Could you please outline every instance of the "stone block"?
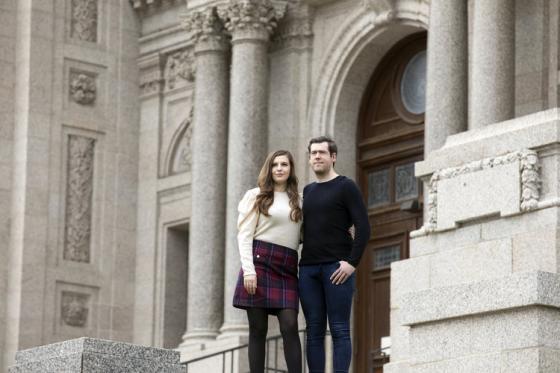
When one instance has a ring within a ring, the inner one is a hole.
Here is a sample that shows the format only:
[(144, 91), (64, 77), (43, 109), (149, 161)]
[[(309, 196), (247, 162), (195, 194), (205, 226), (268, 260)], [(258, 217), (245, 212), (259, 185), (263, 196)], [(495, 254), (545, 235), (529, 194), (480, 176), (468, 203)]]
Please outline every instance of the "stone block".
[(471, 225), (463, 226), (457, 229), (417, 237), (410, 239), (410, 257), (412, 258), (430, 254), (440, 251), (456, 249), (460, 247), (477, 244), (481, 241), (481, 224), (473, 224)]
[(532, 271), (541, 271), (554, 273), (558, 273), (558, 264), (557, 239), (558, 231), (555, 224), (554, 225), (543, 226), (541, 230), (519, 234), (512, 237), (513, 247), (513, 272)]
[(505, 216), (520, 212), (520, 170), (519, 161), (511, 163), (461, 175), (451, 178), (442, 180), (438, 182), (437, 228), (442, 230), (456, 227), (458, 223), (470, 221), (478, 218), (496, 215)]
[(384, 364), (383, 371), (385, 373), (411, 373), (412, 371), (408, 362), (391, 362), (385, 365)]
[(426, 256), (401, 261), (393, 262), (391, 266), (392, 277), (391, 286), (391, 308), (399, 308), (402, 302), (402, 296), (407, 293), (430, 288), (430, 265), (429, 258)]
[(174, 351), (90, 338), (81, 338), (20, 351), (16, 355), (16, 365), (9, 369), (9, 373), (31, 373), (66, 372), (70, 373), (103, 372), (158, 372), (181, 373), (185, 371), (183, 366), (179, 362), (180, 353)]
[(541, 231), (543, 227), (557, 224), (559, 210), (557, 206), (539, 210), (514, 216), (485, 222), (481, 226), (481, 237), (483, 241), (505, 238), (509, 238), (524, 233), (528, 233)]
[[(507, 350), (512, 350), (528, 348), (539, 346), (557, 349), (560, 342), (557, 338), (550, 338), (553, 333), (559, 333), (560, 321), (557, 310), (541, 307), (526, 307), (499, 312), (484, 314), (471, 317), (460, 317), (439, 322), (418, 325), (411, 328), (410, 337), (411, 355), (414, 362), (418, 364), (478, 355), (497, 353)], [(543, 333), (542, 329), (549, 329), (548, 333)]]
[(505, 277), (475, 283), (430, 289), (406, 294), (401, 298), (402, 305), (400, 309), (399, 322), (405, 325), (410, 325), (436, 321), (470, 315), (480, 314), (528, 306), (534, 306), (538, 305), (555, 308), (560, 308), (560, 278), (555, 274), (543, 272), (524, 272)]
[(486, 279), (506, 276), (512, 272), (512, 246), (511, 239), (501, 239), (503, 240), (486, 241), (475, 245), (434, 254), (430, 259), (430, 286), (433, 288), (441, 286), (447, 286), (460, 283), (466, 283), (480, 281)]

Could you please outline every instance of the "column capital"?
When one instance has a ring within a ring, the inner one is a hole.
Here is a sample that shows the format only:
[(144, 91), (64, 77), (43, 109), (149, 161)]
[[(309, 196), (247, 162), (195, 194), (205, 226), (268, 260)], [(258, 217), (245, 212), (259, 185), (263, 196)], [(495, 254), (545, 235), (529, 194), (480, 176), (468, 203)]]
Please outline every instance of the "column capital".
[(190, 34), (194, 41), (195, 45), (195, 54), (200, 52), (209, 51), (225, 51), (228, 47), (228, 38), (223, 24), (218, 16), (216, 7), (209, 7), (202, 10), (184, 14), (183, 16), (182, 25), (185, 30)]
[(283, 17), (286, 10), (287, 2), (283, 1), (257, 0), (231, 0), (229, 3), (218, 8), (218, 13), (228, 31), (232, 34), (233, 42), (243, 40), (268, 41), (270, 37), (277, 25), (279, 19)]

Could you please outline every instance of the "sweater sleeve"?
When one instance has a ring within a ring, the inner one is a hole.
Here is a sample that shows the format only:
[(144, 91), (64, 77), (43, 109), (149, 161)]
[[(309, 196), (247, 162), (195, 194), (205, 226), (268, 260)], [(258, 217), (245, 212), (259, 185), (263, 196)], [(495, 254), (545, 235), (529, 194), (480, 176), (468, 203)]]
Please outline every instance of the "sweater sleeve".
[(241, 264), (244, 276), (255, 275), (256, 273), (253, 262), (252, 244), (256, 227), (258, 223), (258, 214), (252, 210), (257, 196), (259, 192), (258, 188), (248, 190), (238, 205), (238, 235), (237, 235), (239, 254), (240, 254)]
[(346, 200), (346, 204), (353, 224), (355, 228), (355, 234), (352, 246), (352, 250), (348, 261), (352, 266), (357, 267), (359, 263), (365, 248), (369, 240), (371, 232), (370, 227), (367, 210), (363, 201), (362, 196), (357, 186), (350, 178), (346, 183), (344, 194)]

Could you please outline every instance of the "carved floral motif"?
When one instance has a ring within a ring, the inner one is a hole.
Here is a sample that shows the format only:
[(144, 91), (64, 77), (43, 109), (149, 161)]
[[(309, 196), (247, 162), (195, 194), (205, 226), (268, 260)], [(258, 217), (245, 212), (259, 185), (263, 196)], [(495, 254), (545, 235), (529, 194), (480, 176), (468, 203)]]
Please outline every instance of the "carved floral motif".
[(71, 72), (70, 77), (70, 95), (73, 101), (83, 105), (90, 105), (94, 103), (96, 98), (96, 84), (95, 77), (83, 73), (75, 72)]
[(75, 327), (83, 327), (87, 325), (89, 311), (88, 307), (89, 295), (73, 292), (63, 292), (61, 302), (61, 320), (67, 325)]
[(219, 15), (224, 21), (226, 29), (231, 32), (248, 30), (257, 31), (265, 31), (270, 35), (277, 25), (277, 21), (284, 16), (285, 7), (276, 7), (268, 0), (233, 0), (227, 7), (219, 8), (218, 11)]
[(429, 188), (428, 195), (428, 218), (423, 228), (424, 233), (432, 232), (436, 229), (437, 223), (437, 202), (438, 182), (444, 179), (449, 179), (461, 175), (478, 171), (512, 163), (518, 161), (520, 166), (521, 186), (520, 207), (521, 211), (529, 211), (537, 208), (540, 195), (541, 182), (540, 173), (540, 167), (538, 155), (535, 151), (526, 149), (521, 151), (513, 152), (502, 156), (475, 161), (462, 166), (439, 170), (433, 173), (428, 184)]
[(227, 38), (224, 32), (224, 26), (219, 18), (215, 7), (208, 7), (202, 11), (189, 13), (183, 17), (182, 25), (185, 30), (192, 35), (196, 42), (212, 40), (213, 41), (223, 41)]
[(168, 58), (165, 69), (165, 75), (168, 89), (174, 89), (177, 79), (180, 78), (188, 82), (193, 82), (195, 79), (195, 61), (191, 48), (171, 54)]
[(70, 135), (68, 139), (68, 155), (67, 178), (66, 205), (66, 216), (64, 250), (63, 259), (71, 261), (90, 263), (90, 257), (91, 220), (92, 210), (93, 181), (94, 163), (94, 152), (95, 140), (90, 138), (74, 135)]
[(91, 42), (97, 42), (98, 8), (98, 0), (71, 0), (72, 17), (71, 20), (71, 37), (81, 40)]

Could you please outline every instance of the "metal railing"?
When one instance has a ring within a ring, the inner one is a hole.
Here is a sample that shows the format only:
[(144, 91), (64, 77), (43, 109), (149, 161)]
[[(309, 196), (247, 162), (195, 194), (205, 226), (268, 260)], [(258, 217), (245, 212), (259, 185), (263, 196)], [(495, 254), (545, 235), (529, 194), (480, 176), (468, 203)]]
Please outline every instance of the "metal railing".
[[(223, 373), (233, 373), (235, 366), (235, 358), (240, 356), (241, 352), (247, 354), (248, 344), (244, 344), (239, 346), (189, 360), (182, 363), (186, 368), (186, 373), (189, 373), (189, 367), (198, 362), (208, 359), (218, 358), (221, 357), (222, 366), (220, 371)], [(270, 373), (288, 373), (287, 369), (279, 368), (279, 359), (283, 359), (283, 356), (280, 356), (279, 343), (282, 339), (282, 335), (275, 335), (266, 339), (266, 351), (265, 372)], [(302, 360), (303, 367), (302, 368), (303, 373), (307, 373), (307, 366), (305, 363), (305, 339), (306, 333), (305, 329), (301, 329), (299, 332), (301, 344), (303, 349)], [(193, 371), (190, 373), (199, 373)], [(229, 370), (226, 369), (229, 365)], [(213, 372), (206, 372), (209, 373), (215, 373)]]

